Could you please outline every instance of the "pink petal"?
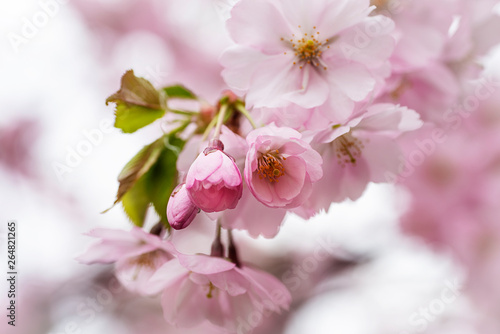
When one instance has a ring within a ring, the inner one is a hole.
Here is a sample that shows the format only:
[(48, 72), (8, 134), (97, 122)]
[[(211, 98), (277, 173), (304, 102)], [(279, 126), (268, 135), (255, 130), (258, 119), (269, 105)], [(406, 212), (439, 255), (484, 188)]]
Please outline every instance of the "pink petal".
[(187, 328), (196, 326), (205, 320), (205, 311), (207, 307), (207, 301), (208, 299), (203, 292), (201, 287), (188, 279), (180, 280), (180, 285), (166, 289), (162, 295), (162, 306), (165, 318), (169, 322), (179, 327), (185, 327)]
[[(358, 23), (355, 28), (344, 31), (336, 41), (329, 46), (331, 47), (322, 54), (325, 59), (347, 59), (364, 65), (370, 68), (374, 68), (381, 67), (391, 55), (394, 49), (396, 43), (394, 38), (387, 34), (394, 29), (394, 22), (386, 16), (371, 16), (363, 19), (362, 23)], [(365, 30), (370, 25), (384, 29), (377, 35), (366, 35)], [(360, 39), (361, 42), (355, 43), (362, 36), (367, 39)]]
[(302, 154), (301, 157), (306, 163), (306, 170), (311, 182), (316, 182), (322, 178), (323, 174), (323, 170), (321, 166), (323, 162), (323, 160), (320, 154), (314, 150), (310, 149)]
[(356, 24), (369, 15), (373, 8), (369, 6), (369, 0), (339, 0), (337, 1), (328, 1), (328, 5), (323, 8), (323, 15), (321, 21), (317, 23), (318, 31), (327, 38), (330, 38), (336, 35), (343, 30)]
[[(324, 9), (328, 0), (316, 0), (315, 4), (311, 6), (311, 2), (307, 0), (280, 0), (280, 2), (284, 15), (294, 31), (296, 35), (300, 34), (304, 32), (308, 33), (313, 30), (314, 26), (318, 25), (323, 14)], [(297, 28), (300, 24), (301, 28)]]
[(235, 264), (221, 258), (217, 258), (203, 255), (179, 255), (179, 262), (186, 268), (196, 273), (205, 274), (213, 274), (230, 270), (235, 267)]
[(263, 0), (253, 0), (249, 1), (241, 1), (235, 5), (231, 13), (231, 17), (227, 22), (227, 27), (231, 36), (236, 43), (252, 47), (266, 54), (273, 54), (282, 53), (288, 49), (286, 44), (280, 39), (290, 37), (292, 33), (283, 17), (281, 12), (269, 1)]
[(291, 92), (301, 89), (302, 81), (302, 73), (299, 67), (293, 65), (294, 57), (293, 52), (291, 51), (286, 54), (281, 54), (269, 57), (262, 62), (256, 70), (254, 75), (246, 97), (246, 101), (247, 105), (255, 107), (278, 107), (288, 105), (290, 102), (282, 98), (282, 96)]
[(312, 183), (309, 177), (310, 176), (306, 174), (303, 186), (300, 193), (289, 202), (284, 208), (291, 209), (296, 208), (301, 205), (303, 204), (309, 199), (312, 192)]
[(174, 259), (165, 263), (159, 268), (155, 272), (150, 278), (146, 287), (144, 287), (143, 292), (146, 294), (156, 294), (169, 287), (175, 284), (182, 278), (187, 276), (189, 272), (185, 267), (180, 264), (178, 260)]
[(303, 153), (307, 150), (307, 147), (298, 141), (293, 139), (283, 144), (285, 145), (281, 146), (279, 150), (280, 154), (282, 154), (286, 156), (291, 155), (299, 155)]
[(241, 274), (234, 270), (231, 270), (220, 273), (208, 275), (207, 276), (213, 285), (232, 296), (240, 295), (247, 292), (250, 285), (248, 281)]
[(299, 194), (302, 189), (304, 183), (306, 171), (305, 162), (300, 158), (294, 156), (290, 156), (283, 163), (285, 170), (285, 175), (279, 178), (279, 182), (273, 184), (277, 194), (281, 199), (291, 200)]
[(133, 242), (123, 241), (107, 241), (103, 240), (90, 246), (85, 253), (77, 257), (76, 260), (82, 263), (88, 264), (99, 263), (103, 264), (107, 263), (111, 263), (125, 257), (133, 257), (156, 249), (156, 246), (149, 244), (141, 244), (137, 241)]
[[(242, 181), (241, 175), (239, 170), (235, 164), (235, 162), (228, 157), (224, 155), (222, 164), (221, 168), (221, 172), (222, 172), (221, 178), (226, 186), (229, 187), (236, 187), (240, 185), (241, 185)], [(233, 172), (228, 172), (231, 171)]]
[(252, 78), (260, 65), (262, 63), (269, 57), (256, 50), (245, 46), (235, 46), (226, 50), (222, 55), (220, 61), (225, 68), (221, 74), (228, 86), (234, 89), (244, 91), (249, 89)]
[[(330, 81), (333, 85), (332, 90), (340, 90), (350, 98), (355, 101), (361, 101), (372, 91), (375, 85), (375, 81), (365, 67), (361, 65), (353, 63), (351, 64), (336, 68), (333, 66), (327, 70), (332, 72), (328, 77)], [(330, 64), (330, 61), (326, 62)]]
[(324, 73), (320, 73), (320, 71), (324, 71), (323, 68), (316, 68), (312, 66), (305, 66), (302, 71), (302, 85), (300, 90), (292, 92), (284, 97), (288, 99), (288, 100), (304, 108), (310, 108), (321, 105), (326, 101), (329, 91), (329, 85), (323, 77)]
[(370, 179), (370, 174), (369, 167), (365, 159), (361, 158), (357, 160), (355, 165), (348, 163), (344, 168), (336, 164), (335, 167), (331, 168), (328, 172), (334, 174), (337, 181), (338, 182), (331, 185), (331, 191), (334, 195), (332, 199), (334, 201), (339, 202), (347, 198), (353, 200), (357, 200), (363, 193)]
[(379, 135), (369, 135), (369, 142), (365, 142), (365, 148), (362, 153), (362, 157), (367, 161), (370, 171), (370, 180), (373, 182), (388, 182), (388, 173), (397, 175), (399, 166), (401, 163), (400, 157), (402, 157), (402, 153), (397, 144), (393, 139)]
[(268, 180), (264, 178), (261, 179), (255, 171), (250, 179), (247, 178), (247, 184), (253, 195), (260, 201), (268, 205), (273, 202), (273, 196), (274, 192), (271, 185), (270, 185)]
[(290, 293), (284, 284), (275, 277), (266, 272), (254, 269), (248, 266), (245, 266), (241, 269), (236, 269), (252, 283), (253, 291), (263, 300), (270, 300), (276, 307), (275, 311), (277, 311), (281, 308), (288, 309), (292, 298)]
[(223, 153), (217, 150), (213, 152), (206, 155), (202, 152), (198, 157), (196, 161), (193, 163), (192, 168), (194, 168), (194, 171), (189, 170), (188, 175), (192, 174), (196, 180), (203, 180), (207, 179), (219, 169), (222, 164), (223, 160)]
[(420, 68), (425, 66), (431, 61), (438, 58), (442, 51), (444, 44), (443, 35), (432, 26), (427, 26), (409, 20), (398, 20), (397, 25), (398, 29), (403, 31), (405, 35), (398, 41), (391, 59), (395, 70), (407, 71), (410, 69)]
[(225, 212), (221, 222), (223, 227), (244, 230), (248, 231), (251, 236), (255, 238), (261, 235), (266, 238), (272, 238), (277, 234), (286, 213), (286, 210), (277, 208), (269, 208), (257, 200), (248, 189), (244, 189), (242, 197), (236, 210), (228, 210)]

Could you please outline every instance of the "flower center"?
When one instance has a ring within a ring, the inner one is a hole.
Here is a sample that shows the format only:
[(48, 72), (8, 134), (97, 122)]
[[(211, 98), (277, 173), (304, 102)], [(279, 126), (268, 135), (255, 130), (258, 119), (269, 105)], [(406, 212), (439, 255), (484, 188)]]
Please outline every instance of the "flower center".
[(154, 250), (154, 251), (142, 254), (130, 260), (130, 263), (133, 264), (137, 265), (139, 267), (145, 267), (153, 269), (156, 267), (155, 261), (158, 258), (162, 255), (162, 251), (156, 250)]
[(258, 168), (257, 172), (260, 179), (265, 178), (271, 182), (279, 182), (279, 178), (284, 175), (285, 169), (283, 165), (282, 161), (287, 159), (279, 154), (279, 150), (274, 150), (276, 151), (271, 151), (264, 154), (258, 159)]
[(412, 83), (405, 77), (403, 77), (398, 86), (391, 92), (390, 93), (391, 98), (394, 100), (399, 100), (399, 99), (408, 89), (412, 87)]
[(346, 164), (350, 163), (354, 165), (359, 157), (360, 157), (363, 149), (364, 149), (364, 145), (362, 141), (356, 138), (349, 132), (339, 137), (334, 141), (335, 145), (335, 149), (336, 155), (338, 159), (338, 164), (344, 168)]
[[(304, 65), (304, 63), (312, 65), (316, 67), (323, 67), (324, 70), (328, 70), (326, 64), (321, 60), (321, 56), (323, 51), (325, 47), (329, 48), (328, 44), (330, 40), (326, 39), (323, 43), (318, 39), (320, 32), (316, 30), (316, 25), (311, 33), (305, 33), (299, 38), (292, 34), (292, 38), (288, 39), (295, 53), (296, 59), (293, 63), (295, 65), (299, 62), (299, 68), (302, 69)], [(283, 37), (281, 40), (285, 40)], [(300, 24), (298, 27), (301, 28)]]
[(386, 6), (388, 4), (389, 0), (370, 0), (370, 5), (375, 6), (378, 8)]

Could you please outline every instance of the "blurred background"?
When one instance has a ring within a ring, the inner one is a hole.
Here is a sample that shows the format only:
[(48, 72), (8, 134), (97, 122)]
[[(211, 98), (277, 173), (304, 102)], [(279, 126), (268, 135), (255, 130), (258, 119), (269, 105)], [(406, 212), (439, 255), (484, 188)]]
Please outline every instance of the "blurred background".
[[(5, 314), (8, 301), (6, 279), (0, 279), (1, 333), (41, 334), (46, 333), (199, 333), (198, 329), (182, 330), (172, 328), (163, 320), (159, 299), (133, 296), (122, 289), (113, 277), (113, 266), (85, 266), (73, 260), (93, 241), (82, 234), (95, 227), (129, 228), (130, 224), (119, 206), (102, 215), (113, 203), (118, 185), (116, 178), (122, 168), (135, 153), (163, 133), (159, 123), (130, 135), (113, 128), (113, 106), (106, 106), (104, 100), (118, 89), (121, 75), (129, 68), (158, 86), (181, 82), (211, 103), (215, 102), (225, 86), (220, 76), (219, 54), (230, 42), (223, 25), (235, 0), (54, 0), (24, 1), (2, 1), (0, 13), (0, 70), (2, 81), (0, 96), (0, 196), (1, 267), (6, 276), (6, 227), (9, 220), (17, 221), (18, 270), (16, 327), (8, 326)], [(243, 259), (271, 272), (286, 283), (294, 298), (291, 311), (281, 315), (266, 315), (264, 324), (256, 333), (287, 333), (399, 334), (420, 333), (480, 334), (500, 332), (500, 204), (500, 95), (495, 90), (472, 115), (463, 118), (458, 130), (448, 132), (447, 137), (404, 182), (394, 185), (371, 184), (360, 200), (332, 205), (328, 213), (322, 213), (307, 221), (289, 215), (276, 239), (251, 239), (244, 233), (237, 234)], [(500, 74), (499, 50), (497, 46), (483, 60), (487, 74)], [(202, 231), (194, 231), (193, 240), (204, 239)]]

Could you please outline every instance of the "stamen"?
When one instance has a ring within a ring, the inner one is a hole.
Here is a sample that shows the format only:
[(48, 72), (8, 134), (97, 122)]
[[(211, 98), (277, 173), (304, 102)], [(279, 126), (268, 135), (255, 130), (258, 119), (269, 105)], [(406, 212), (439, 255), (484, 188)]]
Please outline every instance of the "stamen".
[(132, 276), (132, 280), (136, 280), (142, 268), (146, 268), (154, 270), (157, 265), (156, 263), (158, 258), (162, 256), (163, 252), (159, 250), (156, 250), (151, 252), (145, 253), (133, 258), (128, 261), (131, 265), (135, 266), (135, 270)]
[(209, 290), (206, 296), (206, 297), (210, 299), (211, 297), (212, 299), (213, 295), (212, 293), (215, 288), (213, 284), (212, 283), (211, 281), (209, 284)]
[(363, 143), (360, 139), (356, 138), (349, 132), (335, 139), (334, 143), (337, 159), (338, 157), (338, 164), (343, 167), (347, 164), (352, 163), (354, 166), (361, 155), (362, 151), (365, 147)]
[(264, 178), (271, 182), (279, 182), (279, 178), (285, 174), (285, 169), (282, 162), (287, 159), (279, 154), (279, 150), (275, 150), (262, 155), (258, 160), (258, 166), (257, 173), (260, 179)]
[[(318, 39), (320, 32), (315, 30), (318, 28), (314, 25), (313, 31), (309, 33), (305, 33), (299, 38), (295, 38), (295, 34), (291, 34), (293, 38), (289, 40), (296, 56), (299, 62), (309, 64), (315, 67), (321, 68), (326, 71), (328, 68), (325, 63), (321, 60), (321, 56), (323, 52), (325, 44), (328, 44), (328, 38), (325, 43)], [(298, 68), (303, 69), (303, 63)], [(296, 65), (297, 61), (292, 64)], [(300, 28), (302, 26), (297, 26)]]
[(372, 6), (376, 6), (377, 8), (384, 7), (387, 5), (389, 1), (387, 0), (370, 0), (370, 5)]
[(155, 268), (155, 260), (162, 255), (162, 251), (156, 250), (154, 251), (142, 254), (136, 257), (129, 260), (130, 263), (136, 265), (140, 267), (147, 267), (153, 269)]
[(391, 98), (394, 100), (398, 100), (408, 89), (412, 87), (412, 83), (405, 77), (403, 77), (403, 78), (398, 86), (391, 92), (390, 93)]

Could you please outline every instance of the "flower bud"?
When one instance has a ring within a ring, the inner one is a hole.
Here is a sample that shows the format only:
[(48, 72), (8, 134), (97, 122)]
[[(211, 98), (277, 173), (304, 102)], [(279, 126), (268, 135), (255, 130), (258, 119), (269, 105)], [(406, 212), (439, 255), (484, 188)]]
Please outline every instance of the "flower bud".
[(167, 218), (172, 228), (177, 230), (186, 228), (194, 219), (199, 210), (193, 203), (190, 198), (186, 189), (186, 185), (184, 183), (177, 186), (172, 193), (169, 199), (167, 206)]
[(242, 178), (239, 170), (235, 163), (234, 159), (223, 151), (224, 147), (220, 140), (212, 140), (209, 145), (197, 158), (191, 166), (187, 174), (186, 181), (186, 188), (193, 203), (202, 210), (206, 212), (217, 212), (229, 209), (234, 209), (242, 195)]

